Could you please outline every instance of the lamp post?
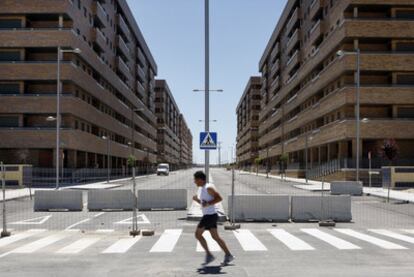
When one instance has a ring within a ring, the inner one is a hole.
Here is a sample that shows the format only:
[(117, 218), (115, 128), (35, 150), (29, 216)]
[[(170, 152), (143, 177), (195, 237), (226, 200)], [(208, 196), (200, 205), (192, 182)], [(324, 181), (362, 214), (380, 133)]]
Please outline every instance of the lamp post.
[(107, 183), (111, 182), (110, 181), (110, 138), (106, 136), (102, 136), (102, 139), (107, 141)]
[[(352, 54), (356, 54), (357, 60), (356, 86), (356, 103), (355, 107), (356, 123), (356, 141), (357, 139), (356, 146), (356, 180), (358, 183), (359, 179), (359, 174), (360, 168), (359, 170), (360, 143), (360, 49), (358, 48), (357, 47), (356, 52), (349, 52)], [(337, 55), (338, 57), (342, 57), (346, 55), (348, 53), (342, 50), (338, 50)]]
[(80, 54), (81, 50), (78, 48), (71, 50), (64, 50), (59, 46), (58, 45), (57, 52), (57, 89), (56, 116), (56, 190), (60, 189), (59, 188), (59, 177), (60, 155), (60, 126), (61, 122), (60, 107), (60, 99), (62, 87), (61, 80), (60, 81), (61, 76), (60, 67), (62, 56), (63, 53), (69, 53)]

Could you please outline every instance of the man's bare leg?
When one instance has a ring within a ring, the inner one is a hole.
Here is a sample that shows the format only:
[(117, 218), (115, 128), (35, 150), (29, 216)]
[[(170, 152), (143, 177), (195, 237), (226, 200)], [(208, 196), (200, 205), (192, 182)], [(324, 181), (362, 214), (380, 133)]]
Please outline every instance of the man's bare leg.
[(227, 255), (231, 255), (231, 254), (225, 242), (220, 237), (216, 228), (214, 228), (209, 230), (213, 239), (218, 243), (221, 248), (225, 253)]
[(203, 238), (203, 234), (205, 230), (204, 228), (197, 228), (195, 234), (196, 239), (198, 240), (205, 251), (207, 255), (213, 256), (209, 249), (206, 241), (204, 237)]

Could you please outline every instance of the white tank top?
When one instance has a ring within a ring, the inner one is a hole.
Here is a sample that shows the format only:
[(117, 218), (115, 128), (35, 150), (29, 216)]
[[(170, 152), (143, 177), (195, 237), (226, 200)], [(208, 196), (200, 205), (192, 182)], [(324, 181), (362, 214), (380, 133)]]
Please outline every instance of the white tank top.
[[(199, 198), (201, 201), (201, 203), (205, 202), (209, 202), (213, 200), (214, 198), (213, 196), (209, 194), (207, 189), (210, 188), (216, 189), (215, 188), (214, 184), (208, 183), (207, 182), (204, 186), (199, 189)], [(202, 211), (203, 215), (210, 215), (215, 214), (217, 213), (215, 205), (211, 205), (213, 206), (203, 207), (202, 206)]]

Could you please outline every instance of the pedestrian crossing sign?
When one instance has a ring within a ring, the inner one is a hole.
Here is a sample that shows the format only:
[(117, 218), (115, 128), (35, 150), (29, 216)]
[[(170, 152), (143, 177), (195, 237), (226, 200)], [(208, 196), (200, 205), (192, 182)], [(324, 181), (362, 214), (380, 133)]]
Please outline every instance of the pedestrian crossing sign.
[(217, 149), (217, 133), (215, 132), (201, 132), (200, 135), (200, 149), (205, 150), (213, 150)]

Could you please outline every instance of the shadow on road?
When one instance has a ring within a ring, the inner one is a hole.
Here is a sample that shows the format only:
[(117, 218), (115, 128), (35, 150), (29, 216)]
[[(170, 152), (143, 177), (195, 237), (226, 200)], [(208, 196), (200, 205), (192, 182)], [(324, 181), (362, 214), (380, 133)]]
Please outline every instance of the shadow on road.
[(226, 272), (222, 272), (222, 267), (220, 266), (207, 266), (197, 269), (197, 272), (202, 275), (210, 274), (215, 275), (227, 274)]

